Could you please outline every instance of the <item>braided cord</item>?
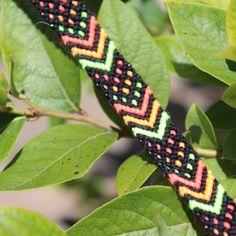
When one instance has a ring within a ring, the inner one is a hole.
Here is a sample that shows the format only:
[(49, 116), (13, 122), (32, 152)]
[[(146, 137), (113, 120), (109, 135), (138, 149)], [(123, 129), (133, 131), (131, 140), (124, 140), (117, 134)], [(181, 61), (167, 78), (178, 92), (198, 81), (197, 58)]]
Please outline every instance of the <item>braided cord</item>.
[(106, 31), (100, 27), (98, 22), (81, 1), (73, 0), (32, 0), (41, 14), (51, 26), (59, 35), (63, 43), (69, 47), (73, 56), (77, 58), (83, 68), (85, 69), (96, 85), (105, 95), (118, 114), (122, 116), (125, 124), (129, 126), (134, 136), (138, 138), (140, 142), (144, 147), (149, 155), (168, 177), (171, 184), (174, 185), (178, 193), (187, 203), (189, 207), (199, 218), (210, 235), (229, 236), (236, 236), (236, 205), (203, 162), (198, 156), (191, 146), (172, 123), (170, 117), (167, 112), (163, 110), (159, 102), (154, 96), (150, 88), (142, 79), (133, 68), (116, 49), (114, 42), (110, 40)]

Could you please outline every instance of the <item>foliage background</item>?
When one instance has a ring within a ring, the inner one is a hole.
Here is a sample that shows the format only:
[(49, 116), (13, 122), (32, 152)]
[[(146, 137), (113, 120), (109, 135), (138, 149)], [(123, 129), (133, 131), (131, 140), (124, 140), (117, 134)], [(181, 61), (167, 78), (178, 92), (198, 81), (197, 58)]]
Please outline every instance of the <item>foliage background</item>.
[[(164, 3), (152, 0), (128, 0), (125, 5), (117, 0), (104, 0), (99, 12), (101, 1), (87, 1), (87, 3), (99, 17), (102, 24), (108, 31), (118, 47), (135, 67), (151, 85), (153, 90), (165, 106), (171, 94), (170, 101), (167, 108), (178, 127), (185, 133), (230, 194), (236, 199), (235, 168), (235, 153), (234, 149), (236, 141), (235, 128), (235, 79), (235, 33), (230, 30), (234, 21), (228, 6), (228, 1), (183, 1), (178, 4), (173, 1), (168, 1), (169, 17)], [(58, 165), (41, 175), (48, 156), (57, 156), (55, 151), (70, 136), (70, 145), (84, 140), (86, 135), (81, 138), (81, 134), (86, 132), (81, 128), (74, 133), (67, 127), (58, 129), (55, 125), (63, 123), (61, 119), (51, 119), (43, 118), (25, 123), (24, 119), (18, 118), (10, 123), (5, 118), (1, 120), (0, 158), (3, 170), (9, 162), (29, 140), (51, 127), (45, 137), (28, 145), (19, 155), (19, 159), (0, 174), (0, 204), (20, 207), (37, 211), (51, 219), (62, 227), (67, 228), (98, 207), (117, 196), (136, 189), (143, 185), (158, 185), (166, 187), (153, 187), (142, 190), (137, 193), (139, 200), (144, 196), (150, 200), (137, 202), (144, 217), (153, 219), (151, 223), (137, 217), (133, 218), (123, 212), (121, 216), (111, 209), (122, 208), (134, 212), (132, 196), (112, 203), (110, 209), (95, 213), (69, 232), (73, 235), (84, 235), (91, 225), (98, 228), (103, 226), (103, 218), (111, 219), (121, 225), (124, 232), (143, 230), (154, 235), (196, 235), (202, 235), (201, 228), (197, 222), (190, 226), (189, 220), (193, 217), (185, 208), (187, 216), (180, 205), (161, 172), (150, 163), (148, 165), (143, 154), (139, 155), (141, 148), (135, 140), (123, 138), (115, 142), (116, 134), (111, 135), (107, 134), (92, 144), (94, 148), (88, 145), (82, 152), (86, 161), (89, 157), (98, 158), (109, 148), (108, 152), (100, 158), (92, 168), (83, 178), (55, 186), (12, 192), (7, 191), (12, 190), (40, 187), (45, 185), (65, 182), (85, 173), (88, 166), (83, 166), (85, 172), (72, 169), (78, 164), (66, 165), (62, 176), (56, 174), (60, 166)], [(28, 51), (20, 49), (18, 45), (34, 36), (32, 32), (19, 39), (17, 33), (21, 31), (18, 21), (5, 22), (2, 16), (0, 23), (4, 33), (0, 33), (0, 45), (2, 56), (4, 74), (8, 79), (13, 95), (21, 99), (9, 98), (22, 110), (32, 103), (67, 112), (74, 112), (76, 107), (81, 107), (90, 115), (109, 125), (121, 124), (113, 114), (106, 115), (107, 105), (94, 89), (89, 79), (71, 60), (67, 59), (66, 52), (48, 31), (45, 36), (39, 32), (40, 38)], [(58, 88), (54, 78), (59, 74), (62, 79), (62, 83), (71, 102), (66, 99), (56, 102), (53, 102), (64, 94), (55, 92)], [(0, 95), (2, 108), (13, 106), (5, 96), (8, 89), (3, 79), (1, 79)], [(39, 21), (28, 8), (27, 1), (12, 1), (31, 15), (34, 24)], [(2, 208), (0, 214), (7, 215), (22, 215), (14, 209)], [(39, 63), (44, 68), (48, 59), (53, 64), (45, 70), (34, 71), (33, 66)], [(10, 14), (7, 0), (0, 0), (1, 11)], [(37, 54), (27, 55), (40, 44), (46, 50)], [(37, 176), (39, 171), (41, 178), (28, 181), (35, 170)], [(166, 204), (172, 203), (167, 210), (157, 203), (166, 200)], [(105, 233), (117, 235), (116, 227), (112, 227)], [(159, 63), (162, 59), (166, 65), (167, 69), (160, 70)], [(45, 31), (48, 27), (39, 23), (36, 29)], [(90, 128), (88, 135), (104, 133)], [(44, 84), (45, 93), (40, 95), (38, 87)], [(36, 150), (43, 142), (43, 149), (49, 148), (47, 152), (42, 153), (42, 149)], [(74, 80), (68, 84), (68, 77), (81, 78), (81, 80)], [(54, 140), (59, 141), (59, 146), (50, 147)], [(47, 223), (35, 216), (35, 220), (43, 225)], [(130, 219), (126, 226), (122, 223), (125, 216)], [(136, 223), (140, 219), (139, 229), (132, 228)], [(64, 60), (65, 64), (62, 68), (58, 58)], [(46, 61), (34, 60), (38, 57), (43, 57)], [(171, 92), (168, 85), (169, 76), (171, 80)], [(179, 218), (173, 215), (177, 208)], [(24, 217), (34, 218), (25, 212)], [(30, 104), (24, 95), (30, 96)], [(25, 20), (22, 15), (15, 19)], [(53, 226), (49, 226), (48, 230), (55, 230)], [(23, 124), (24, 128), (17, 140)], [(6, 221), (2, 224), (14, 224)], [(99, 145), (106, 148), (97, 149)], [(142, 212), (146, 207), (150, 210)], [(26, 227), (25, 235), (29, 234)], [(100, 235), (96, 230), (94, 235)], [(58, 231), (55, 235), (63, 234)], [(62, 134), (65, 138), (59, 139)], [(14, 52), (13, 57), (9, 51)], [(22, 67), (29, 64), (28, 68)], [(36, 82), (39, 77), (40, 83)]]

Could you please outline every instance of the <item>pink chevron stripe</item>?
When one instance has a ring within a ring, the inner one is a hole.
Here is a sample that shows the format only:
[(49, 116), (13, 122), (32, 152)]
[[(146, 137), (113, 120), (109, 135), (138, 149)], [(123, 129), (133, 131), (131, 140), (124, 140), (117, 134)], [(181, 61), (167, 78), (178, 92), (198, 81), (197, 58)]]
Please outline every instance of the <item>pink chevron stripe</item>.
[(198, 189), (200, 188), (203, 176), (203, 171), (206, 166), (205, 165), (202, 160), (199, 160), (198, 163), (197, 171), (195, 176), (196, 176), (195, 180), (194, 181), (190, 181), (180, 177), (178, 175), (174, 174), (169, 174), (169, 179), (171, 184), (175, 184), (177, 182), (183, 183), (184, 185), (193, 187), (194, 188)]
[(145, 96), (144, 94), (143, 102), (141, 106), (141, 110), (140, 108), (131, 108), (131, 107), (119, 104), (114, 104), (114, 106), (117, 112), (120, 113), (121, 111), (125, 111), (131, 114), (136, 114), (142, 116), (144, 116), (148, 108), (150, 97), (152, 95), (152, 91), (150, 90), (149, 86), (148, 86), (145, 91)]
[(89, 47), (93, 47), (96, 33), (96, 28), (98, 24), (98, 22), (94, 16), (92, 16), (90, 21), (89, 36), (88, 40), (84, 40), (72, 37), (65, 35), (64, 34), (61, 38), (63, 42), (65, 45), (69, 43), (74, 43), (80, 45)]

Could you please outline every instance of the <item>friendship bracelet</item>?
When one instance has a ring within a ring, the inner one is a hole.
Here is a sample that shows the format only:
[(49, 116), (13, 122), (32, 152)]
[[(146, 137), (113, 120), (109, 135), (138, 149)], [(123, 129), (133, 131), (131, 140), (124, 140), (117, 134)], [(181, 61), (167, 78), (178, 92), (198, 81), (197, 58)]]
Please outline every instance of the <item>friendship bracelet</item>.
[(216, 179), (187, 141), (180, 133), (171, 121), (169, 114), (162, 108), (159, 102), (154, 96), (150, 88), (142, 79), (116, 48), (114, 42), (110, 40), (106, 31), (100, 27), (97, 20), (81, 1), (73, 0), (32, 0), (41, 14), (55, 31), (58, 33), (63, 43), (70, 48), (72, 56), (78, 59), (79, 62), (93, 80), (96, 85), (105, 95), (118, 114), (122, 116), (125, 123), (131, 129), (134, 136), (136, 136), (154, 162), (162, 169), (167, 176), (170, 182), (176, 189), (178, 193), (188, 205), (195, 215), (199, 218), (210, 235), (227, 236), (236, 236), (236, 203), (227, 194), (222, 186)]

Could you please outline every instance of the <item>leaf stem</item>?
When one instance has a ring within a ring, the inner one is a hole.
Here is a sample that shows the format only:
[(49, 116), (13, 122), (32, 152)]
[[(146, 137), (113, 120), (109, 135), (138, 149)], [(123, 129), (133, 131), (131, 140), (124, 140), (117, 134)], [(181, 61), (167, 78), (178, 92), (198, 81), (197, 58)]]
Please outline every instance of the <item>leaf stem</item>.
[(19, 115), (28, 117), (30, 119), (35, 119), (39, 118), (43, 116), (55, 117), (64, 119), (73, 120), (79, 121), (94, 125), (98, 127), (103, 128), (109, 131), (113, 131), (116, 130), (117, 132), (117, 129), (111, 126), (104, 124), (101, 122), (87, 115), (82, 115), (78, 113), (69, 113), (44, 109), (37, 107), (33, 104), (30, 103), (29, 100), (24, 99), (23, 101), (29, 106), (27, 109), (23, 110), (16, 109), (4, 110), (7, 112), (17, 114)]
[(92, 124), (98, 127), (103, 128), (107, 130), (112, 131), (112, 127), (104, 124), (103, 123), (99, 121), (94, 119), (94, 118), (88, 116), (84, 116), (74, 113), (76, 114), (71, 113), (67, 113), (55, 111), (48, 110), (42, 109), (40, 111), (39, 109), (40, 115), (41, 116), (48, 116), (61, 118), (66, 119), (81, 121), (87, 123)]
[(207, 158), (217, 158), (219, 156), (219, 152), (218, 150), (210, 149), (205, 149), (197, 147), (194, 148), (194, 149), (198, 154), (200, 156)]

